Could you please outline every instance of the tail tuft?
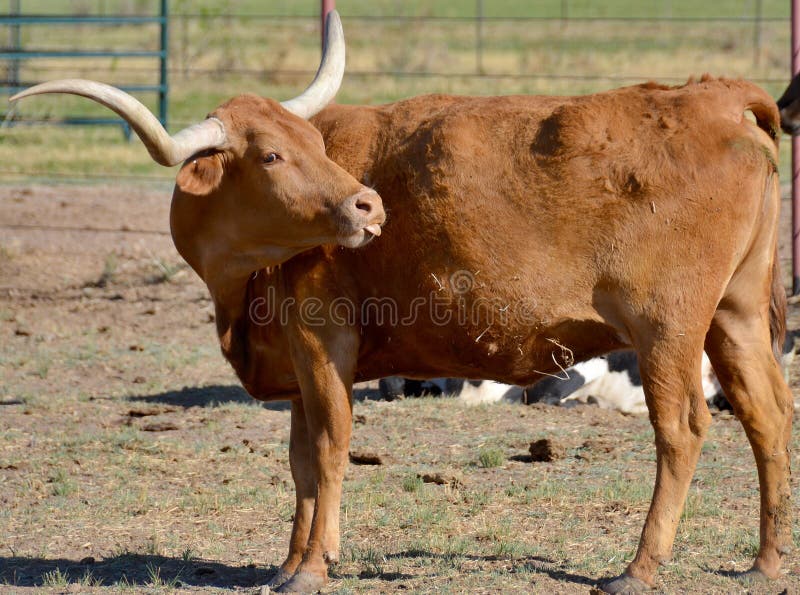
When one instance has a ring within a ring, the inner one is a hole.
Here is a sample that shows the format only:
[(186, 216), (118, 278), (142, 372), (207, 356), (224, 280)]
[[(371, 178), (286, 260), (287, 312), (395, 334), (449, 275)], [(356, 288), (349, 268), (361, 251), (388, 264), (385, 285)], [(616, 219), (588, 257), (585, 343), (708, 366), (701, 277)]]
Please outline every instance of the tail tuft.
[(783, 285), (777, 248), (776, 246), (773, 262), (771, 293), (770, 299), (769, 318), (770, 330), (773, 352), (778, 363), (781, 364), (783, 350), (786, 334), (786, 318), (787, 302), (786, 293)]

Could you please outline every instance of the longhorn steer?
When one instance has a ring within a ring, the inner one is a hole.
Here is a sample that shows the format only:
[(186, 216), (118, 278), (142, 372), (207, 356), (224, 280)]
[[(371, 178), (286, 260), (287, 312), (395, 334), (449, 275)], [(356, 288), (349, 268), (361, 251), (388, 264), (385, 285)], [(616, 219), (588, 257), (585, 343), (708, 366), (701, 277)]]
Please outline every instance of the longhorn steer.
[[(607, 593), (636, 592), (653, 584), (657, 565), (669, 558), (682, 507), (710, 420), (699, 377), (704, 347), (752, 445), (758, 468), (761, 493), (761, 541), (752, 572), (774, 578), (792, 541), (788, 452), (793, 404), (771, 346), (784, 335), (785, 297), (777, 269), (776, 234), (779, 205), (776, 150), (779, 116), (773, 99), (747, 82), (705, 79), (676, 88), (648, 84), (582, 97), (421, 97), (379, 107), (330, 106), (312, 120), (325, 137), (328, 155), (353, 176), (377, 189), (393, 215), (383, 238), (358, 251), (328, 244), (287, 258), (311, 242), (260, 257), (254, 230), (328, 241), (335, 235), (286, 225), (312, 225), (314, 217), (285, 219), (281, 229), (269, 227), (272, 209), (251, 204), (266, 189), (284, 188), (261, 163), (264, 149), (280, 153), (283, 145), (270, 142), (251, 152), (246, 142), (206, 151), (181, 169), (171, 219), (178, 249), (208, 285), (215, 304), (221, 347), (249, 392), (259, 400), (292, 399), (290, 461), (298, 497), (288, 555), (270, 584), (282, 591), (315, 591), (327, 581), (327, 567), (338, 559), (340, 499), (350, 440), (352, 382), (391, 375), (475, 377), (525, 385), (578, 361), (627, 346), (636, 350), (656, 440), (657, 472), (653, 498), (636, 556), (621, 576), (604, 585)], [(254, 98), (234, 100), (218, 112), (227, 126), (243, 119), (268, 131), (280, 108), (266, 101), (262, 112), (253, 111)], [(338, 187), (337, 197), (364, 191), (353, 179), (327, 164), (313, 173), (316, 186)], [(323, 159), (313, 133), (285, 115), (288, 147), (300, 136), (316, 159)], [(209, 251), (218, 263), (235, 262), (233, 275), (205, 263)], [(192, 187), (216, 201), (190, 204)], [(225, 233), (201, 212), (211, 210), (226, 222)], [(751, 109), (757, 124), (743, 116)]]

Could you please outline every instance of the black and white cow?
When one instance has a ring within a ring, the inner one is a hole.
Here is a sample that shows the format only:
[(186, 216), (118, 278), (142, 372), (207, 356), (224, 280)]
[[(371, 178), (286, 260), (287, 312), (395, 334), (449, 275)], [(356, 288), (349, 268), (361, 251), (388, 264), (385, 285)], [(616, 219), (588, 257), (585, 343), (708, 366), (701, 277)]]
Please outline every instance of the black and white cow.
[[(603, 408), (616, 409), (625, 413), (643, 413), (647, 410), (635, 352), (623, 351), (588, 360), (566, 369), (562, 375), (548, 377), (531, 386), (524, 388), (488, 380), (470, 380), (454, 378), (438, 378), (426, 381), (391, 377), (380, 380), (381, 395), (388, 400), (409, 396), (434, 395), (449, 395), (471, 404), (501, 402), (510, 402), (558, 404), (567, 406), (582, 403), (595, 404)], [(730, 409), (708, 359), (704, 353), (702, 364), (702, 384), (707, 401), (721, 409)], [(783, 365), (786, 370), (794, 357), (794, 339), (798, 332), (788, 333), (783, 352)]]
[[(405, 396), (436, 395), (451, 395), (469, 404), (508, 402), (559, 404), (593, 403), (605, 408), (612, 408), (628, 413), (637, 413), (646, 411), (641, 379), (635, 354), (631, 352), (616, 352), (604, 357), (594, 358), (568, 368), (560, 375), (547, 377), (535, 384), (525, 388), (487, 380), (471, 380), (456, 378), (439, 378), (423, 381), (392, 377), (381, 379), (380, 386), (382, 396), (389, 400)], [(704, 356), (703, 383), (707, 399), (712, 398), (718, 387), (706, 380), (711, 366)]]

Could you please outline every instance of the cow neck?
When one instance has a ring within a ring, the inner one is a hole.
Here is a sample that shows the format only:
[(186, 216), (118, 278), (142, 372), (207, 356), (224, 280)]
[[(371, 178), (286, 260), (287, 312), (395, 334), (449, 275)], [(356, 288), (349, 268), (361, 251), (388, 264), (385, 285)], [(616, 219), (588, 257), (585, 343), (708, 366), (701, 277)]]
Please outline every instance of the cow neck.
[(224, 290), (216, 291), (209, 285), (211, 296), (215, 306), (217, 331), (221, 349), (224, 355), (230, 362), (240, 377), (246, 373), (248, 362), (248, 332), (253, 323), (251, 319), (251, 307), (255, 299), (267, 295), (267, 286), (279, 267), (266, 267), (255, 272), (245, 278), (227, 282), (222, 286)]
[(207, 283), (215, 309), (216, 326), (221, 349), (226, 358), (230, 360), (234, 352), (239, 350), (233, 348), (237, 342), (235, 334), (242, 323), (242, 319), (246, 312), (246, 299), (248, 287), (248, 278), (234, 280), (227, 280), (223, 283)]

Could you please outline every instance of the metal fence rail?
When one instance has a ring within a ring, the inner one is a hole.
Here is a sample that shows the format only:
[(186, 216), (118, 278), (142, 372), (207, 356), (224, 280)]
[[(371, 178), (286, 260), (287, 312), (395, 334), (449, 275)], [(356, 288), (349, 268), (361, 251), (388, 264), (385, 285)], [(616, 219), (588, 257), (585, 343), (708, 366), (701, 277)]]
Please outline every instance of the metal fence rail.
[[(153, 58), (159, 61), (159, 80), (157, 84), (119, 85), (123, 90), (130, 92), (156, 92), (158, 99), (158, 117), (164, 126), (168, 124), (168, 95), (169, 21), (168, 0), (160, 0), (160, 14), (139, 16), (109, 15), (37, 15), (21, 13), (21, 0), (12, 0), (10, 14), (0, 16), (0, 26), (8, 26), (10, 33), (10, 48), (0, 48), (0, 60), (9, 62), (6, 80), (0, 82), (0, 93), (11, 95), (40, 81), (21, 81), (20, 76), (20, 64), (41, 59), (63, 59), (67, 60), (93, 58)], [(47, 50), (22, 48), (21, 27), (27, 26), (135, 25), (157, 24), (159, 28), (159, 44), (159, 50), (122, 49), (69, 49)], [(127, 137), (131, 134), (127, 122), (117, 118), (96, 118), (69, 116), (48, 121), (53, 124), (70, 125), (117, 125), (122, 127)], [(28, 119), (14, 118), (12, 114), (0, 114), (0, 118), (6, 126), (24, 125), (33, 122)]]
[[(486, 68), (485, 54), (490, 48), (486, 41), (487, 26), (504, 23), (535, 24), (559, 23), (565, 29), (575, 24), (596, 23), (643, 25), (674, 24), (718, 24), (722, 26), (740, 25), (751, 27), (752, 59), (755, 69), (760, 65), (763, 49), (769, 42), (763, 32), (764, 27), (786, 23), (788, 31), (788, 16), (764, 15), (761, 0), (753, 0), (752, 11), (746, 14), (731, 15), (697, 16), (676, 14), (655, 16), (586, 16), (575, 14), (572, 5), (566, 1), (561, 3), (561, 14), (556, 16), (528, 15), (485, 15), (482, 0), (476, 0), (474, 14), (438, 16), (399, 14), (346, 14), (346, 19), (355, 29), (362, 25), (419, 25), (438, 24), (468, 27), (474, 31), (474, 70), (454, 72), (437, 69), (414, 71), (399, 69), (360, 70), (347, 69), (348, 76), (384, 76), (389, 77), (452, 78), (477, 76), (526, 79), (540, 78), (550, 80), (598, 80), (627, 82), (655, 77), (666, 81), (679, 79), (650, 74), (641, 77), (626, 74), (602, 73), (498, 73)], [(159, 93), (159, 111), (166, 121), (167, 76), (172, 73), (209, 74), (208, 70), (183, 66), (179, 69), (168, 68), (170, 53), (168, 23), (172, 23), (178, 31), (188, 22), (199, 22), (222, 27), (225, 22), (247, 23), (272, 21), (316, 24), (318, 16), (286, 13), (269, 13), (175, 12), (167, 14), (168, 0), (160, 0), (162, 16), (144, 15), (119, 16), (113, 15), (89, 15), (80, 17), (67, 15), (0, 15), (0, 26), (7, 26), (12, 30), (23, 25), (44, 25), (85, 24), (108, 25), (161, 24), (161, 45), (158, 51), (112, 49), (100, 50), (43, 51), (15, 49), (11, 51), (0, 51), (0, 60), (23, 60), (41, 58), (59, 58), (76, 59), (96, 57), (135, 58), (158, 58), (160, 67), (160, 81), (149, 90)], [(232, 67), (230, 73), (276, 76), (302, 76), (307, 72), (295, 69), (251, 69)], [(0, 86), (0, 93), (19, 88), (18, 80)], [(757, 76), (748, 78), (758, 81), (772, 81), (777, 79)], [(125, 65), (115, 65), (115, 71), (125, 71)], [(214, 73), (224, 77), (225, 73)]]
[[(788, 55), (783, 46), (788, 43), (789, 15), (776, 12), (778, 4), (756, 0), (742, 1), (737, 13), (715, 14), (713, 6), (691, 13), (669, 12), (660, 4), (647, 4), (651, 8), (600, 15), (592, 4), (568, 0), (548, 4), (551, 14), (545, 15), (531, 2), (530, 14), (501, 15), (488, 1), (462, 2), (465, 14), (442, 14), (443, 1), (433, 14), (408, 14), (410, 4), (381, 2), (366, 6), (377, 12), (347, 12), (345, 2), (340, 2), (349, 42), (346, 78), (357, 82), (343, 86), (346, 101), (381, 101), (424, 92), (581, 93), (648, 80), (679, 84), (708, 67), (669, 57), (671, 45), (701, 44), (704, 31), (723, 34), (735, 46), (726, 53), (736, 60), (738, 70), (731, 72), (719, 59), (710, 72), (743, 76), (776, 92), (787, 83)], [(3, 95), (45, 79), (79, 77), (108, 81), (127, 91), (157, 97), (156, 112), (167, 125), (167, 107), (171, 103), (170, 125), (181, 127), (194, 121), (195, 106), (207, 110), (223, 99), (242, 91), (271, 93), (302, 84), (314, 74), (310, 52), (317, 49), (318, 1), (301, 4), (263, 3), (265, 12), (236, 12), (236, 2), (221, 3), (203, 12), (187, 2), (168, 14), (168, 0), (153, 0), (127, 8), (140, 14), (105, 14), (105, 7), (115, 10), (122, 4), (111, 2), (82, 3), (96, 14), (76, 16), (64, 14), (0, 14), (0, 32), (7, 27), (16, 50), (0, 48), (0, 60), (9, 62), (7, 81), (0, 80), (0, 105), (5, 103)], [(49, 123), (121, 123), (117, 118), (80, 116), (95, 113), (105, 116), (100, 108), (67, 101), (24, 105), (7, 124), (33, 126)], [(581, 52), (590, 57), (598, 51), (593, 42), (628, 44), (631, 55), (647, 39), (667, 49), (658, 66), (634, 59), (621, 67), (608, 61), (597, 68), (588, 58), (585, 64), (574, 59)], [(90, 28), (76, 36), (109, 48), (68, 47), (62, 31), (59, 50), (43, 36), (23, 49), (18, 33), (24, 27), (52, 30), (76, 23)], [(252, 59), (252, 45), (262, 37), (288, 39), (293, 45), (284, 60), (279, 44), (268, 45), (265, 60)], [(133, 26), (159, 26), (158, 49), (149, 37), (146, 48), (133, 48)], [(542, 35), (548, 35), (550, 63), (522, 60), (526, 52), (544, 54)], [(390, 90), (377, 97), (353, 95), (352, 88), (382, 87)], [(428, 60), (402, 59), (405, 51), (433, 54)], [(721, 53), (719, 35), (709, 42), (710, 52)], [(161, 15), (140, 13), (160, 5)], [(168, 80), (174, 81), (168, 103)], [(606, 30), (615, 34), (610, 41), (604, 37)], [(503, 33), (510, 32), (514, 38), (510, 43)], [(646, 5), (630, 2), (633, 9)]]

